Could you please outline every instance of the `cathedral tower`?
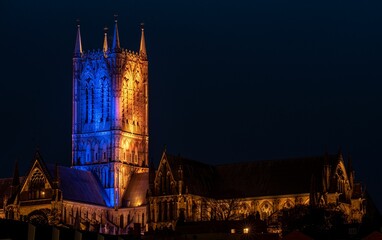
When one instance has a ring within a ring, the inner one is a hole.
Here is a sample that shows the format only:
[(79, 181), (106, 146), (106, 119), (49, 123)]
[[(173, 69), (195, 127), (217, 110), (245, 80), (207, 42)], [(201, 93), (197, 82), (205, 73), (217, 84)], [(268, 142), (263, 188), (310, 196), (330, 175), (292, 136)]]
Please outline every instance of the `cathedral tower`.
[(107, 33), (105, 29), (102, 50), (83, 52), (80, 30), (80, 26), (78, 25), (75, 49), (73, 60), (73, 107), (72, 140), (72, 167), (90, 171), (98, 176), (109, 198), (108, 206), (117, 207), (122, 206), (122, 199), (133, 173), (148, 171), (148, 65), (143, 24), (141, 28), (141, 36), (140, 49), (138, 53), (123, 49), (120, 45), (117, 19), (115, 22), (112, 45), (109, 47)]

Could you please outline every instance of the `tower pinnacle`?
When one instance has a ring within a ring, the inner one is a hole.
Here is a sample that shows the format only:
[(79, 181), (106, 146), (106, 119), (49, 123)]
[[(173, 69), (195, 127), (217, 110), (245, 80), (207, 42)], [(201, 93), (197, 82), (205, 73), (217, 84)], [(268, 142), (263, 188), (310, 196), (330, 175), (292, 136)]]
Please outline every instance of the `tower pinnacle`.
[(147, 55), (145, 42), (144, 29), (144, 23), (141, 23), (141, 33), (140, 48), (139, 53), (141, 57), (145, 60), (147, 60)]
[(80, 30), (80, 25), (78, 20), (77, 25), (77, 31), (76, 42), (74, 52), (74, 57), (81, 57), (82, 53), (82, 46)]
[(117, 52), (118, 52), (122, 49), (120, 49), (120, 45), (118, 29), (118, 21), (117, 19), (118, 15), (114, 15), (115, 19), (115, 24), (113, 40), (112, 47), (112, 51)]
[(103, 51), (105, 54), (108, 50), (107, 34), (108, 29), (106, 26), (104, 29), (104, 38), (103, 47)]

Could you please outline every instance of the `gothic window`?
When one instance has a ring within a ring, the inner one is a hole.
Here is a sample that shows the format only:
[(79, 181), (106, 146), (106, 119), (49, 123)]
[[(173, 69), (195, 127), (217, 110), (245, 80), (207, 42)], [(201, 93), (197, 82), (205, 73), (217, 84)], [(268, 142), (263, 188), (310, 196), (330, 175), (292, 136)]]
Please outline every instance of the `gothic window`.
[(289, 209), (293, 207), (293, 205), (291, 201), (289, 200), (288, 200), (284, 203), (283, 208), (285, 209)]
[(95, 161), (99, 161), (99, 153), (98, 155), (99, 148), (97, 143), (94, 147), (94, 159)]
[(91, 121), (94, 122), (95, 116), (95, 97), (94, 86), (92, 86), (91, 91)]
[(131, 158), (130, 154), (128, 150), (126, 150), (126, 161), (127, 161), (131, 162)]
[(167, 216), (168, 212), (168, 209), (167, 202), (162, 202), (163, 204), (164, 209), (163, 207), (164, 214), (163, 217), (164, 217), (163, 220), (166, 221), (168, 220), (168, 214)]
[(134, 157), (134, 163), (137, 164), (138, 164), (138, 153), (137, 151)]
[(86, 163), (89, 163), (91, 160), (91, 150), (90, 145), (87, 145), (86, 150)]
[(29, 198), (31, 199), (35, 199), (44, 198), (45, 196), (45, 190), (44, 192), (45, 184), (45, 178), (41, 172), (37, 169), (35, 170), (34, 170), (29, 186)]
[(103, 84), (101, 84), (101, 117), (100, 121), (102, 122), (104, 118), (104, 91), (105, 91), (104, 89), (105, 85)]
[(169, 220), (173, 220), (174, 209), (172, 208), (174, 208), (173, 205), (173, 201), (170, 201), (169, 206)]
[(126, 121), (127, 117), (128, 98), (128, 88), (127, 83), (128, 85), (128, 81), (126, 78), (123, 83), (122, 94), (122, 120), (125, 121)]
[(271, 214), (272, 212), (272, 205), (267, 201), (263, 203), (260, 208), (261, 212), (261, 219), (263, 220), (267, 219)]
[(109, 120), (110, 116), (110, 91), (108, 86), (106, 86), (106, 112), (107, 116), (106, 117), (106, 121), (109, 121), (110, 119)]
[(86, 107), (85, 112), (85, 123), (88, 123), (89, 113), (89, 91), (87, 87), (86, 86), (85, 93), (85, 109)]

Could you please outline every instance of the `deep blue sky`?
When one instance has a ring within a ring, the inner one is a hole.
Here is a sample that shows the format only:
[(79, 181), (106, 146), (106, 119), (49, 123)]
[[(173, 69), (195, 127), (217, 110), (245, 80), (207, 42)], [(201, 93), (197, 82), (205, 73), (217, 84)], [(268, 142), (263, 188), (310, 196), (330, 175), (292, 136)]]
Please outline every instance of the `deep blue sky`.
[(382, 2), (351, 0), (311, 1), (245, 0), (229, 1), (170, 1), (133, 0), (92, 1), (2, 0), (0, 6), (1, 86), (0, 90), (2, 135), (1, 140), (1, 177), (11, 176), (14, 162), (17, 158), (22, 165), (21, 171), (25, 172), (32, 158), (35, 148), (39, 146), (46, 162), (57, 162), (68, 166), (71, 161), (71, 105), (72, 59), (76, 30), (76, 19), (80, 18), (84, 50), (102, 48), (103, 26), (113, 27), (113, 14), (119, 14), (120, 39), (124, 48), (138, 50), (140, 33), (139, 24), (145, 21), (150, 73), (150, 135), (151, 157), (158, 162), (163, 146), (167, 144), (168, 151), (202, 161), (214, 163), (319, 155), (326, 150), (336, 153), (341, 145), (346, 158), (351, 153), (356, 170), (356, 178), (362, 181), (382, 210), (382, 191), (380, 187), (382, 180), (382, 107), (382, 72)]

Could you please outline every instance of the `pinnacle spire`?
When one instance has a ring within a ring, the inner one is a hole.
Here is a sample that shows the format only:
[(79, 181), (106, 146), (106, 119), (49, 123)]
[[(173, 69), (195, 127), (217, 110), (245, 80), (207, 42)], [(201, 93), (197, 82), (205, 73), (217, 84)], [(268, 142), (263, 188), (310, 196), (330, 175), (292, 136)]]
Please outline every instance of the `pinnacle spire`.
[(140, 46), (139, 53), (141, 57), (145, 60), (147, 59), (147, 55), (146, 48), (144, 32), (144, 23), (141, 23), (141, 35)]
[(105, 54), (108, 50), (107, 34), (108, 29), (106, 26), (104, 29), (104, 38), (103, 47), (103, 51)]
[(82, 46), (80, 30), (80, 25), (78, 21), (77, 26), (77, 31), (76, 42), (74, 52), (74, 57), (81, 57), (82, 53)]
[(119, 52), (121, 50), (120, 45), (118, 29), (118, 23), (117, 16), (119, 15), (115, 15), (115, 24), (113, 40), (112, 47), (112, 51), (117, 52)]

